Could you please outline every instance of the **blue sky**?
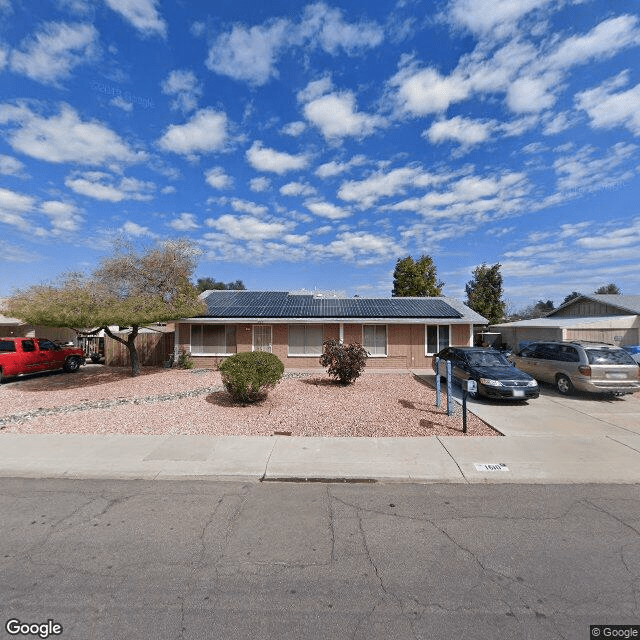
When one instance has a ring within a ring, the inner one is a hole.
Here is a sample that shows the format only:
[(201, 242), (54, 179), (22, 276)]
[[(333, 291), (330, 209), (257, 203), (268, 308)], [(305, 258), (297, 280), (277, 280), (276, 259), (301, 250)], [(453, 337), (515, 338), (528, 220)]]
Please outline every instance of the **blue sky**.
[(612, 281), (625, 293), (640, 294), (639, 138), (640, 134), (640, 8), (636, 0), (469, 0), (417, 1), (251, 2), (167, 0), (0, 0), (0, 293), (50, 280), (63, 271), (93, 268), (120, 234), (143, 247), (169, 238), (186, 237), (202, 252), (196, 277), (244, 281), (249, 289), (329, 289), (360, 296), (390, 296), (395, 261), (407, 255), (431, 254), (448, 295), (464, 299), (464, 287), (476, 265), (502, 263), (506, 301), (513, 310), (541, 299), (559, 302), (572, 290), (588, 293)]

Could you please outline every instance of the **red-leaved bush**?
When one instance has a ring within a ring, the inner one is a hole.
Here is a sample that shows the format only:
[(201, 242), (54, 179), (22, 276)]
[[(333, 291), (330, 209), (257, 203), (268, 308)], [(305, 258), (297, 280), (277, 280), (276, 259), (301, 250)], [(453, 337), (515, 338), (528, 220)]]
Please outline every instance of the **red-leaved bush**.
[(342, 385), (347, 385), (355, 381), (361, 374), (366, 365), (366, 361), (368, 356), (367, 352), (361, 344), (357, 343), (345, 345), (336, 339), (331, 339), (323, 342), (323, 353), (319, 361), (322, 367), (327, 367), (328, 374), (336, 378)]

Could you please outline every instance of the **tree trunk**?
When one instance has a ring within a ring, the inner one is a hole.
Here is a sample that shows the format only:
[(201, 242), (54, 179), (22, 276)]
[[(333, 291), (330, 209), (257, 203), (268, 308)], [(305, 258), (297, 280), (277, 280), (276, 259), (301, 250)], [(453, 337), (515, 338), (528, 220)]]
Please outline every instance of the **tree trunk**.
[(135, 338), (137, 337), (139, 329), (138, 325), (132, 325), (132, 332), (128, 335), (127, 346), (129, 350), (131, 364), (132, 374), (133, 377), (140, 375), (140, 369), (139, 358), (137, 350), (135, 344)]
[(129, 352), (132, 373), (132, 377), (140, 376), (140, 370), (139, 357), (135, 343), (135, 338), (137, 337), (139, 330), (139, 325), (132, 325), (132, 330), (127, 339), (125, 340), (113, 334), (107, 326), (103, 327), (106, 334), (111, 338), (126, 346)]

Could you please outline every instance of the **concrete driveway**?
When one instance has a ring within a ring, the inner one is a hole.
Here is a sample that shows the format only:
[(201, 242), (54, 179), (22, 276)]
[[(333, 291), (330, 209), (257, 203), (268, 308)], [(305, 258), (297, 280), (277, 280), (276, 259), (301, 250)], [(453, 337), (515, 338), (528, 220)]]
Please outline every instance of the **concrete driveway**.
[[(482, 398), (475, 400), (469, 399), (467, 403), (468, 409), (505, 435), (522, 436), (577, 436), (586, 437), (603, 436), (616, 437), (635, 436), (640, 442), (640, 399), (635, 395), (616, 397), (582, 394), (563, 396), (551, 386), (542, 385), (540, 397), (526, 402), (511, 402), (489, 400)], [(461, 403), (461, 388), (453, 384), (453, 396)], [(443, 400), (446, 392), (443, 385)], [(446, 407), (446, 399), (442, 405)]]

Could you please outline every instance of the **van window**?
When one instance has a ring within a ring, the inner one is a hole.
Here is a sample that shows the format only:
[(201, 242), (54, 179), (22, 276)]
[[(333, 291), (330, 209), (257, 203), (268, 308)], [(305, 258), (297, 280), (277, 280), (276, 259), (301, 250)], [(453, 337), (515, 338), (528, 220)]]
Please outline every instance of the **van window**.
[(559, 360), (559, 346), (554, 344), (538, 344), (535, 354), (535, 357), (540, 359), (555, 360)]
[(622, 364), (626, 365), (633, 364), (637, 364), (626, 351), (622, 349), (596, 348), (585, 349), (589, 364), (594, 364), (596, 365), (603, 364), (607, 365), (612, 364)]
[(576, 348), (571, 346), (561, 345), (559, 351), (558, 357), (557, 359), (564, 362), (579, 362), (580, 360), (579, 354)]

